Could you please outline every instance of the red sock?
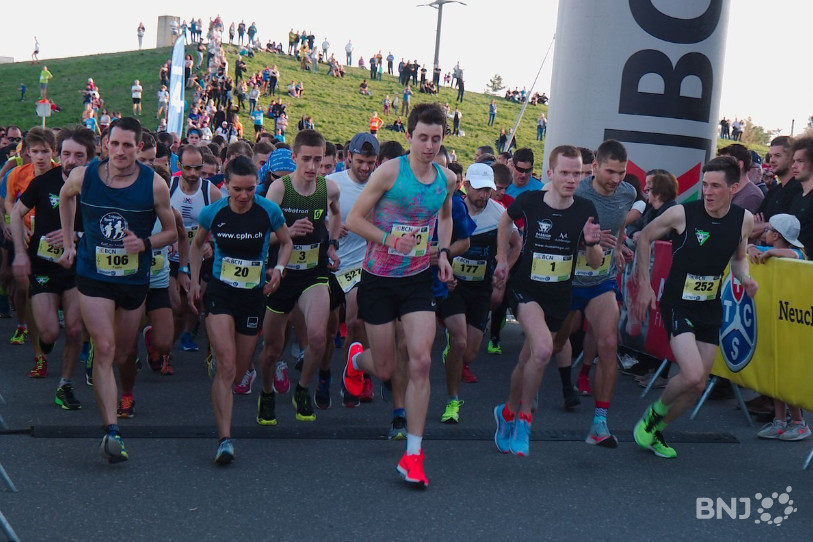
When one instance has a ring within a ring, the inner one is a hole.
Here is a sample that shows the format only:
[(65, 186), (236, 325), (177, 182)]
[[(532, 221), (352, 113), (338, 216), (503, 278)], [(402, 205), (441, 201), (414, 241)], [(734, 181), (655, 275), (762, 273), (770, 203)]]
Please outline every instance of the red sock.
[(595, 407), (598, 408), (609, 409), (610, 405), (610, 401), (595, 401)]
[(587, 376), (589, 377), (589, 374), (592, 367), (592, 365), (585, 364), (583, 363), (580, 371), (580, 375)]
[(532, 421), (532, 414), (530, 413), (519, 412), (518, 417), (519, 415), (519, 419), (527, 422), (530, 424)]
[(511, 412), (508, 407), (506, 402), (502, 411), (502, 415), (504, 419), (508, 422), (509, 422), (513, 421), (515, 417), (515, 413)]

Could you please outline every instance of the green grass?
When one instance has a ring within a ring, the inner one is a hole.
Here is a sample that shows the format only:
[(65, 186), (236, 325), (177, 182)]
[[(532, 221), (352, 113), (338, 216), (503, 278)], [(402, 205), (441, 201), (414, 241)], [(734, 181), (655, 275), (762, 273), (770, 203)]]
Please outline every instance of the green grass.
[[(278, 64), (283, 98), (288, 105), (289, 129), (285, 138), (292, 142), (298, 120), (304, 115), (312, 115), (318, 129), (331, 141), (343, 143), (360, 131), (367, 131), (372, 112), (376, 110), (388, 125), (398, 116), (384, 117), (382, 101), (385, 95), (399, 96), (402, 89), (395, 77), (384, 75), (382, 81), (368, 81), (373, 97), (358, 94), (358, 86), (370, 71), (350, 67), (344, 79), (328, 78), (326, 65), (320, 65), (318, 74), (300, 71), (299, 64), (292, 56), (259, 53), (253, 58), (246, 59), (249, 72), (261, 71), (265, 64)], [(81, 92), (89, 76), (93, 78), (109, 111), (121, 111), (124, 116), (132, 113), (130, 88), (136, 78), (143, 86), (143, 123), (150, 129), (156, 129), (158, 74), (160, 65), (171, 56), (171, 48), (138, 51), (49, 60), (45, 63), (54, 76), (48, 88), (48, 96), (64, 109), (47, 120), (48, 126), (62, 126), (80, 122), (83, 105)], [(493, 97), (468, 90), (460, 109), (462, 113), (461, 130), (465, 132), (464, 137), (447, 137), (445, 145), (454, 150), (462, 164), (472, 162), (476, 146), (487, 144), (493, 146), (499, 129), (512, 127), (522, 106), (497, 98), (498, 112), (494, 127), (487, 127), (488, 105)], [(29, 61), (0, 65), (0, 125), (17, 124), (26, 129), (42, 123), (33, 110), (39, 95), (38, 82), (41, 65), (32, 65)], [(547, 113), (547, 106), (529, 106), (516, 133), (519, 146), (530, 146), (535, 152), (538, 165), (542, 162), (543, 143), (536, 141), (536, 120), (540, 111)], [(411, 105), (427, 101), (448, 102), (453, 111), (457, 90), (442, 86), (437, 96), (431, 96), (415, 92)], [(285, 86), (293, 80), (305, 82), (305, 97), (299, 100), (285, 95)], [(244, 109), (239, 114), (246, 136), (253, 139), (253, 123)], [(396, 139), (405, 144), (403, 134), (381, 129), (379, 136), (381, 142)], [(17, 88), (21, 80), (25, 81), (28, 90), (25, 102), (20, 102)], [(232, 46), (227, 46), (230, 72), (232, 76), (236, 49)], [(763, 146), (749, 146), (763, 155), (768, 149)], [(261, 97), (260, 102), (266, 108), (271, 98)], [(729, 140), (718, 140), (717, 147), (728, 145)], [(266, 119), (266, 129), (272, 132), (273, 124)]]

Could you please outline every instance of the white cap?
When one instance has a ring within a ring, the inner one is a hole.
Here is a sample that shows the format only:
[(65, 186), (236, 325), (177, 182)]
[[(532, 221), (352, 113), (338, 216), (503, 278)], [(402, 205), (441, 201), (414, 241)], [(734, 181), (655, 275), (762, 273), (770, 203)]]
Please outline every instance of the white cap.
[(466, 171), (465, 180), (469, 182), (472, 188), (477, 189), (487, 188), (496, 189), (496, 186), (494, 182), (494, 175), (491, 166), (483, 163), (475, 163), (470, 165)]
[(769, 224), (790, 244), (799, 248), (804, 248), (804, 245), (797, 239), (800, 232), (800, 222), (797, 217), (789, 214), (776, 214), (769, 219)]

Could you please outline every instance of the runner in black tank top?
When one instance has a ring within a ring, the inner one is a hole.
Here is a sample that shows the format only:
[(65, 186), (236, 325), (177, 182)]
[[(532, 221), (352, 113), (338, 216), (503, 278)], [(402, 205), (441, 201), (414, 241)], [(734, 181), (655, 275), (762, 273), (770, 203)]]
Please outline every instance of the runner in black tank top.
[(752, 213), (730, 204), (740, 175), (737, 162), (729, 157), (718, 157), (705, 164), (702, 190), (703, 200), (671, 208), (647, 226), (641, 233), (638, 243), (636, 275), (640, 289), (634, 307), (638, 317), (643, 318), (650, 307), (655, 308), (655, 294), (651, 286), (648, 265), (650, 258), (650, 243), (673, 231), (673, 257), (672, 266), (664, 287), (660, 308), (680, 373), (671, 379), (660, 399), (648, 408), (642, 419), (635, 426), (634, 437), (640, 447), (652, 450), (658, 457), (673, 458), (678, 454), (664, 441), (661, 431), (691, 406), (703, 390), (717, 351), (722, 314), (719, 291), (726, 265), (730, 262), (732, 276), (740, 281), (750, 297), (755, 295), (759, 285), (748, 275), (747, 240), (755, 222)]

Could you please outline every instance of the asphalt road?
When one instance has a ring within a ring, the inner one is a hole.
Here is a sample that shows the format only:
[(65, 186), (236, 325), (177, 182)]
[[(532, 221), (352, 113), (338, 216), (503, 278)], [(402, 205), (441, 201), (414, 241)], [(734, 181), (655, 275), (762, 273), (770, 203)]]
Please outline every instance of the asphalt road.
[[(667, 439), (679, 453), (677, 460), (660, 459), (634, 445), (630, 429), (656, 393), (644, 400), (632, 377), (620, 376), (608, 423), (621, 441), (617, 450), (598, 448), (584, 444), (594, 408), (589, 397), (572, 413), (563, 409), (558, 374), (550, 366), (540, 394), (540, 406), (534, 420), (529, 458), (499, 455), (494, 445), (492, 408), (507, 397), (509, 375), (522, 338), (517, 325), (506, 326), (503, 356), (480, 355), (473, 367), (481, 382), (461, 385), (461, 423), (453, 427), (439, 422), (445, 401), (445, 382), (439, 355), (443, 347), (439, 333), (433, 352), (432, 395), (424, 445), (430, 487), (422, 492), (405, 485), (395, 469), (405, 444), (386, 441), (391, 408), (379, 399), (355, 409), (341, 408), (338, 389), (342, 360), (334, 357), (333, 409), (317, 412), (316, 422), (296, 422), (289, 394), (277, 400), (277, 427), (260, 427), (255, 423), (257, 392), (235, 398), (236, 461), (226, 468), (213, 465), (216, 440), (202, 353), (175, 352), (176, 375), (164, 378), (145, 367), (136, 386), (136, 418), (120, 421), (130, 461), (110, 466), (96, 454), (102, 431), (92, 392), (77, 369), (77, 395), (84, 405), (81, 411), (63, 411), (53, 404), (62, 346), (57, 343), (47, 380), (28, 379), (33, 357), (29, 346), (10, 346), (14, 320), (0, 320), (0, 390), (6, 401), (0, 411), (9, 428), (0, 439), (0, 461), (19, 491), (13, 494), (0, 483), (0, 510), (23, 541), (202, 540), (647, 540), (811, 541), (813, 471), (800, 470), (813, 442), (760, 441), (732, 400), (707, 402), (696, 420), (680, 419), (666, 430)], [(777, 496), (765, 515), (784, 515), (784, 506), (795, 508), (780, 525), (758, 523), (763, 497)], [(714, 512), (705, 503), (738, 503), (734, 520), (722, 509), (721, 519), (697, 519)], [(789, 485), (792, 505), (778, 502)]]

